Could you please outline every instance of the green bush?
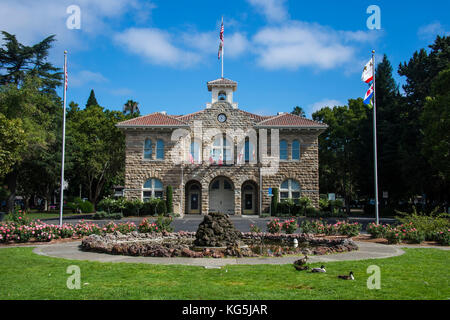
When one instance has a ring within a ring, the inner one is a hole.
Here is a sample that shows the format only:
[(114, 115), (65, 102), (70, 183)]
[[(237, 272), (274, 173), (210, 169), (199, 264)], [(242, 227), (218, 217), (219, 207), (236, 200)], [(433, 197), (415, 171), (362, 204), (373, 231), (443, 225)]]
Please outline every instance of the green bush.
[(271, 211), (272, 215), (276, 215), (277, 214), (279, 209), (278, 210), (279, 198), (279, 192), (278, 188), (272, 188), (272, 193), (273, 195), (271, 201)]
[[(173, 221), (172, 217), (165, 217), (161, 215), (159, 215), (156, 221), (156, 225), (158, 229), (158, 232), (162, 232), (164, 231), (169, 232), (173, 232), (174, 229), (172, 225), (172, 221)], [(163, 202), (164, 204), (165, 206), (165, 202)]]
[(173, 213), (173, 190), (172, 186), (168, 185), (166, 189), (166, 202), (167, 212), (169, 213)]
[(155, 216), (160, 214), (165, 215), (167, 214), (167, 210), (166, 203), (163, 199), (153, 198), (148, 201), (143, 203), (143, 205), (141, 211), (142, 215), (153, 215)]
[(444, 230), (446, 231), (441, 231), (436, 233), (435, 238), (438, 243), (444, 246), (450, 246), (450, 230)]
[(283, 200), (279, 203), (278, 204), (277, 208), (278, 212), (276, 213), (281, 214), (282, 214), (290, 216), (294, 214), (295, 203), (294, 202), (292, 199), (287, 199)]
[(445, 213), (438, 213), (436, 208), (428, 215), (422, 212), (418, 212), (414, 206), (412, 213), (408, 213), (396, 211), (400, 216), (395, 217), (399, 222), (405, 225), (411, 225), (411, 227), (416, 229), (421, 232), (425, 235), (425, 239), (430, 241), (434, 240), (436, 232), (446, 231), (450, 228), (450, 224), (449, 215)]
[(117, 213), (110, 213), (103, 211), (98, 211), (94, 214), (93, 219), (97, 220), (108, 219), (110, 219), (119, 220), (123, 218), (123, 214), (119, 212)]
[(166, 202), (164, 200), (160, 200), (160, 198), (156, 205), (156, 210), (158, 215), (167, 215), (167, 209)]
[(330, 210), (329, 206), (329, 202), (328, 199), (324, 198), (320, 198), (319, 201), (319, 207), (321, 211), (328, 211)]
[(126, 216), (140, 216), (141, 214), (141, 210), (143, 206), (143, 202), (141, 200), (137, 199), (132, 199), (134, 200), (126, 200), (124, 204), (123, 215)]
[(94, 212), (94, 206), (90, 201), (86, 200), (82, 200), (81, 198), (77, 197), (76, 197), (73, 202), (70, 202), (66, 205), (70, 208), (75, 212), (87, 213), (91, 213)]

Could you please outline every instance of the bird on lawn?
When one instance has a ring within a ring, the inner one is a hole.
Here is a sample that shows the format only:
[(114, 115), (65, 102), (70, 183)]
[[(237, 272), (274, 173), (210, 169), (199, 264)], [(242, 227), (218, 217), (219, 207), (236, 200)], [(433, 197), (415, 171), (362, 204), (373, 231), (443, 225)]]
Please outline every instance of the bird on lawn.
[(349, 275), (338, 275), (338, 278), (345, 280), (355, 280), (354, 275), (352, 271), (350, 271)]
[(323, 266), (322, 264), (320, 268), (315, 268), (311, 269), (311, 272), (316, 273), (325, 273), (326, 271), (324, 264)]
[(305, 265), (307, 266), (303, 266), (294, 264), (295, 269), (298, 271), (300, 271), (309, 270), (309, 266)]
[(294, 265), (296, 265), (301, 266), (306, 264), (308, 259), (307, 255), (305, 255), (304, 258), (302, 258), (298, 260), (294, 261)]

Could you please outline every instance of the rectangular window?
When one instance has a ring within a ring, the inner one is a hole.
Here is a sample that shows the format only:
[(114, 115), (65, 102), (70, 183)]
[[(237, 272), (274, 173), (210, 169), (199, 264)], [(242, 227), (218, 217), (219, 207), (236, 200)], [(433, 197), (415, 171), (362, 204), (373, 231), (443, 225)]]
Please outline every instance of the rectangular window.
[(283, 199), (288, 199), (289, 197), (289, 192), (280, 192), (280, 198)]
[(162, 199), (163, 197), (163, 191), (155, 191), (155, 198), (157, 198)]
[(150, 191), (144, 191), (143, 194), (143, 202), (146, 202), (150, 200), (152, 195), (152, 192)]

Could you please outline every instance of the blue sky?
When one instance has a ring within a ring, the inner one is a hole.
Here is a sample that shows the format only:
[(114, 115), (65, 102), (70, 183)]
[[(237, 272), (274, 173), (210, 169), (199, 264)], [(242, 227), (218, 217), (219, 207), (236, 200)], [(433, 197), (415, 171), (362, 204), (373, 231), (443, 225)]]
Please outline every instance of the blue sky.
[[(68, 101), (74, 100), (83, 107), (92, 87), (95, 91), (98, 102), (109, 109), (120, 110), (128, 99), (139, 101), (142, 114), (165, 110), (170, 114), (184, 114), (202, 109), (211, 98), (205, 83), (220, 77), (220, 62), (217, 58), (220, 18), (224, 17), (225, 39), (224, 77), (238, 81), (238, 90), (233, 97), (241, 109), (262, 114), (274, 114), (279, 111), (291, 111), (295, 105), (301, 106), (310, 114), (324, 105), (345, 104), (348, 99), (363, 96), (367, 86), (360, 81), (362, 67), (370, 58), (370, 51), (375, 48), (377, 60), (386, 52), (396, 72), (398, 63), (409, 60), (414, 51), (431, 44), (437, 34), (450, 34), (450, 1), (367, 1), (363, 0), (333, 1), (244, 0), (222, 1), (198, 0), (185, 1), (159, 0), (146, 1), (130, 0), (43, 0), (39, 1), (1, 0), (0, 5), (0, 29), (17, 35), (19, 41), (28, 44), (36, 43), (51, 34), (56, 34), (57, 42), (51, 52), (50, 61), (62, 68), (64, 48), (69, 51), (69, 80)], [(371, 5), (379, 5), (381, 12), (381, 30), (369, 30), (366, 23), (370, 15), (365, 10)], [(66, 21), (70, 15), (66, 11), (70, 5), (78, 5), (81, 11), (81, 29), (67, 29)], [(400, 83), (405, 80), (394, 74)]]

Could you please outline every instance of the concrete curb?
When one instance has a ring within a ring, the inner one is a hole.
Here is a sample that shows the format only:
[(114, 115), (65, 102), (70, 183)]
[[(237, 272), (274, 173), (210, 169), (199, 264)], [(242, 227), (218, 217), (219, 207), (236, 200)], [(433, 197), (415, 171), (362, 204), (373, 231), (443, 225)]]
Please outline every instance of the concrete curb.
[[(150, 257), (141, 257), (114, 255), (99, 253), (82, 251), (79, 247), (82, 242), (71, 242), (51, 245), (41, 245), (33, 250), (34, 253), (45, 256), (75, 260), (105, 262), (139, 263), (169, 265), (183, 265), (209, 267), (219, 267), (227, 265), (246, 265), (269, 264), (277, 265), (286, 264), (290, 264), (299, 258), (298, 256), (281, 257), (243, 258), (226, 258), (222, 259), (206, 258), (186, 258), (180, 257), (172, 258)], [(309, 260), (311, 262), (355, 261), (359, 260), (387, 258), (401, 255), (405, 252), (399, 247), (373, 243), (363, 242), (356, 242), (360, 249), (356, 251), (318, 256), (311, 256)]]

